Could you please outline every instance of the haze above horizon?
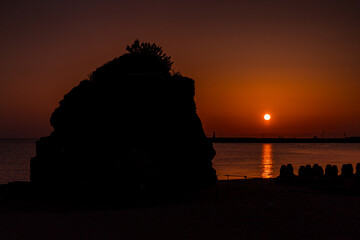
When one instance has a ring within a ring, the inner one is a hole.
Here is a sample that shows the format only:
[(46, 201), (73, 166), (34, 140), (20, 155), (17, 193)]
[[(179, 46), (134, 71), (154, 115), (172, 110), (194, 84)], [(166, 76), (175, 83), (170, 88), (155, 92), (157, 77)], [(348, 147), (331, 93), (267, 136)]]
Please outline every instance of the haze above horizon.
[[(65, 94), (98, 67), (125, 52), (125, 47), (137, 38), (142, 41), (158, 43), (174, 62), (175, 70), (195, 80), (197, 110), (208, 136), (215, 131), (218, 137), (260, 137), (264, 135), (268, 137), (320, 137), (323, 132), (329, 137), (360, 136), (360, 93), (360, 43), (360, 1), (304, 1), (292, 2), (281, 0), (270, 1), (258, 0), (236, 2), (232, 1), (155, 1), (120, 2), (111, 0), (51, 1), (35, 1), (8, 1), (0, 3), (1, 36), (0, 41), (0, 138), (17, 137), (39, 137), (48, 135), (51, 131), (49, 120), (51, 114)], [(269, 121), (263, 120), (266, 113), (272, 115)]]

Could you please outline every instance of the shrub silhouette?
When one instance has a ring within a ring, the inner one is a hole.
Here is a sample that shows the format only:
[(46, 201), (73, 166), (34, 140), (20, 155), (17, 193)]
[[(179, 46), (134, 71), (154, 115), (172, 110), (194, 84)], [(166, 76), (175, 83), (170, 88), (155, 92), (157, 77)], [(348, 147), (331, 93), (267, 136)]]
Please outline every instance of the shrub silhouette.
[(162, 48), (153, 43), (154, 44), (146, 43), (140, 43), (139, 40), (135, 40), (133, 44), (131, 46), (127, 46), (126, 49), (129, 53), (136, 54), (140, 54), (144, 56), (147, 55), (154, 57), (158, 58), (157, 59), (156, 63), (157, 63), (161, 64), (164, 72), (170, 72), (173, 62), (171, 61), (171, 57), (166, 55), (163, 51)]
[(346, 177), (352, 177), (353, 175), (353, 168), (352, 164), (343, 164), (341, 171), (341, 176)]
[(144, 189), (144, 191), (177, 191), (202, 187), (213, 184), (217, 179), (211, 161), (215, 154), (212, 144), (206, 139), (201, 122), (197, 114), (194, 99), (195, 89), (193, 80), (171, 72), (172, 59), (164, 54), (162, 48), (150, 43), (140, 43), (137, 39), (131, 46), (127, 46), (128, 52), (98, 68), (86, 79), (64, 96), (50, 118), (50, 123), (54, 129), (50, 136), (42, 138), (37, 142), (36, 156), (31, 161), (31, 183), (37, 186), (51, 186), (56, 189), (83, 188), (91, 186), (92, 191), (124, 192), (131, 193)]
[(333, 165), (327, 164), (325, 170), (325, 176), (330, 177), (337, 177), (338, 175), (338, 169), (336, 165)]
[(298, 176), (301, 177), (306, 177), (307, 175), (305, 166), (300, 166), (298, 172)]
[(293, 167), (292, 164), (288, 164), (286, 165), (282, 165), (280, 169), (280, 176), (278, 177), (283, 178), (290, 178), (295, 176), (294, 173)]
[(324, 175), (324, 171), (322, 167), (317, 164), (314, 164), (312, 168), (313, 177), (323, 177)]

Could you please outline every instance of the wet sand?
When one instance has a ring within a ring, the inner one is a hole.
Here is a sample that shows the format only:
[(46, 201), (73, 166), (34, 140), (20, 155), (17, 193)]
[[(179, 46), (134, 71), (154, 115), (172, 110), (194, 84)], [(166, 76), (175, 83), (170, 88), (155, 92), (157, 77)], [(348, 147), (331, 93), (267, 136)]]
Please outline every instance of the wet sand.
[(19, 202), (6, 205), (0, 202), (0, 239), (180, 239), (309, 239), (360, 239), (360, 195), (345, 193), (330, 193), (325, 190), (302, 184), (281, 184), (274, 180), (249, 179), (245, 180), (220, 181), (217, 187), (206, 190), (182, 203), (170, 203), (165, 205), (141, 207), (124, 209), (74, 210), (43, 208), (46, 210), (34, 210)]

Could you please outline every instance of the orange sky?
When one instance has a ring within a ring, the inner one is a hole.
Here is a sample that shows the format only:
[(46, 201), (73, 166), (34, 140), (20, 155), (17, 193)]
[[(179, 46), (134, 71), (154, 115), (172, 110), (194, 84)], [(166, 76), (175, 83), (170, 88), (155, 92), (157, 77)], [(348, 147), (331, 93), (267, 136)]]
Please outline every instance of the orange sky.
[[(239, 1), (148, 1), (142, 0), (135, 3), (122, 3), (118, 1), (44, 1), (32, 1), (0, 2), (0, 137), (38, 137), (50, 134), (49, 116), (66, 93), (100, 65), (124, 53), (126, 45), (137, 39), (159, 43), (172, 58), (175, 69), (196, 81), (196, 104), (206, 132), (210, 137), (213, 131), (222, 136), (270, 136), (299, 137), (320, 136), (323, 128), (327, 137), (336, 137), (360, 135), (360, 25), (360, 5), (359, 1), (271, 1), (259, 0)], [(272, 116), (270, 123), (265, 123), (262, 116), (269, 112)]]

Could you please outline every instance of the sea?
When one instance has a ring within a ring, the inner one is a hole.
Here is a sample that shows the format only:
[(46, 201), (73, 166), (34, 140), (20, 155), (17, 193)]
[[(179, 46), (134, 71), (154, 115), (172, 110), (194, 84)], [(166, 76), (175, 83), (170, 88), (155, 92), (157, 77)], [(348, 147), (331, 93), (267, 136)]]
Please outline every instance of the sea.
[[(229, 179), (260, 178), (274, 178), (278, 176), (281, 165), (289, 163), (293, 165), (295, 174), (296, 174), (300, 166), (308, 164), (318, 164), (324, 168), (328, 164), (337, 165), (340, 173), (342, 164), (352, 164), (355, 169), (357, 163), (360, 163), (360, 143), (213, 143), (214, 147), (217, 153), (213, 161), (213, 166), (217, 173), (218, 179), (222, 180)], [(16, 181), (29, 181), (30, 177), (30, 159), (35, 156), (36, 144), (35, 146), (36, 139), (0, 139), (0, 184)]]

